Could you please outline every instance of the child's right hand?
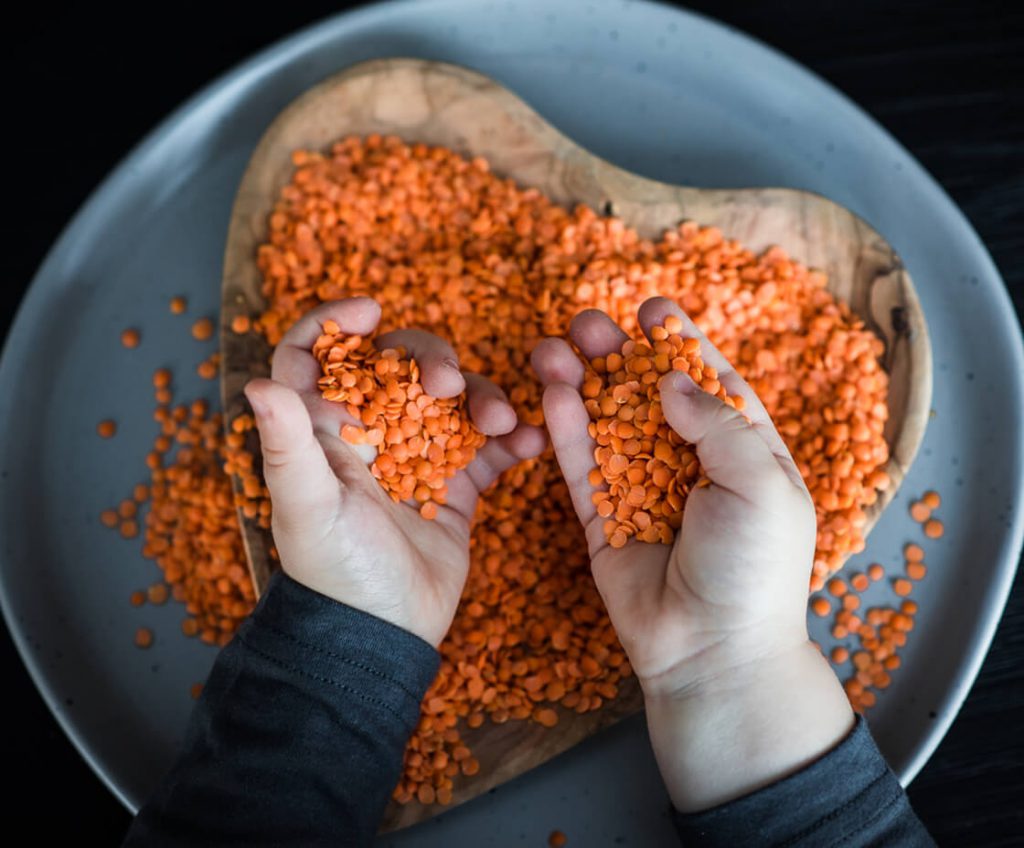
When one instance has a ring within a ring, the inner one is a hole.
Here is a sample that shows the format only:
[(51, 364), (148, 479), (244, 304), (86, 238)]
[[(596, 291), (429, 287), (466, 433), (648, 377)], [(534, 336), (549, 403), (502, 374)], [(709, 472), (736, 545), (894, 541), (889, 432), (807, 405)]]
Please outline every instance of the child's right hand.
[[(683, 320), (682, 335), (700, 339), (702, 359), (716, 368), (727, 393), (745, 397), (744, 415), (699, 389), (687, 376), (670, 372), (659, 383), (666, 422), (685, 440), (692, 443), (711, 485), (691, 492), (673, 546), (630, 541), (619, 550), (608, 546), (587, 475), (594, 467), (594, 443), (588, 433), (589, 417), (579, 392), (585, 368), (565, 340), (547, 339), (535, 348), (531, 363), (545, 386), (544, 411), (551, 439), (587, 536), (596, 584), (644, 691), (652, 740), (671, 795), (679, 810), (708, 807), (771, 781), (831, 747), (850, 728), (852, 714), (837, 680), (806, 634), (806, 600), (815, 540), (816, 513), (800, 474), (758, 397), (673, 301), (657, 297), (644, 303), (637, 317), (645, 334), (673, 313)], [(590, 309), (574, 319), (569, 334), (584, 356), (592, 358), (619, 351), (627, 336), (606, 314)], [(777, 691), (780, 682), (804, 704), (777, 712), (772, 709), (792, 700)], [(715, 761), (738, 744), (743, 753), (742, 762)], [(765, 734), (781, 739), (781, 749), (766, 748)], [(787, 738), (788, 727), (799, 739)]]

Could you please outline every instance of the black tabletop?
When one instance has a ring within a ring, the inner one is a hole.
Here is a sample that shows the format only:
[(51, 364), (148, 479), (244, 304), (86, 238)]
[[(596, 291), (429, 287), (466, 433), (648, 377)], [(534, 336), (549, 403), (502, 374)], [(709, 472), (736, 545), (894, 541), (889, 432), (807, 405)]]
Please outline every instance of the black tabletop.
[[(19, 24), (6, 26), (6, 205), (10, 215), (5, 280), (0, 292), (0, 332), (5, 331), (23, 292), (52, 241), (87, 196), (134, 143), (173, 108), (215, 76), (262, 47), (347, 5), (342, 2), (232, 5), (232, 13), (210, 18), (216, 4), (180, 2), (159, 7), (142, 3), (118, 12), (101, 4), (76, 4), (73, 11), (58, 11), (59, 4), (20, 5)], [(1021, 317), (1024, 304), (1024, 18), (1014, 0), (859, 0), (694, 1), (686, 5), (745, 31), (778, 48), (826, 78), (872, 114), (924, 164), (963, 209), (994, 256)], [(1024, 746), (1019, 726), (1024, 716), (1024, 581), (1020, 575), (980, 676), (951, 731), (909, 790), (915, 807), (940, 844), (992, 846), (1024, 844)], [(117, 843), (129, 822), (125, 811), (80, 758), (41, 702), (5, 630), (0, 638), (5, 724), (0, 750), (14, 794), (2, 803), (7, 822), (24, 819), (41, 844), (73, 837), (95, 844)]]

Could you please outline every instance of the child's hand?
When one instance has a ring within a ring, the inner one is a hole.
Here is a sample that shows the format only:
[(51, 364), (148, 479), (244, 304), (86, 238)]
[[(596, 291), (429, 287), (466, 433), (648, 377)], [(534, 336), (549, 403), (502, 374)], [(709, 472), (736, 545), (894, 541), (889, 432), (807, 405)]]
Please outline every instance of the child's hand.
[[(711, 485), (691, 491), (673, 546), (630, 541), (620, 550), (608, 546), (587, 474), (594, 468), (594, 443), (588, 433), (589, 416), (579, 393), (585, 368), (566, 341), (548, 338), (533, 351), (532, 364), (545, 386), (544, 411), (552, 442), (587, 536), (594, 576), (612, 621), (643, 687), (655, 750), (674, 801), (681, 810), (733, 797), (737, 784), (748, 789), (763, 782), (754, 756), (748, 756), (731, 784), (727, 763), (713, 776), (691, 774), (688, 756), (702, 757), (709, 770), (717, 755), (706, 746), (731, 744), (722, 739), (706, 740), (707, 732), (727, 733), (735, 745), (759, 725), (741, 708), (747, 698), (767, 716), (760, 699), (779, 699), (762, 676), (792, 684), (794, 669), (800, 682), (824, 683), (819, 695), (802, 693), (808, 703), (818, 704), (827, 721), (821, 737), (834, 744), (836, 727), (848, 730), (851, 713), (836, 679), (807, 639), (806, 604), (815, 539), (816, 516), (809, 494), (794, 463), (758, 397), (672, 300), (653, 298), (641, 306), (638, 321), (646, 334), (672, 313), (683, 319), (682, 335), (700, 339), (702, 359), (716, 368), (726, 392), (746, 399), (743, 415), (700, 389), (687, 376), (670, 372), (659, 383), (666, 422), (693, 445)], [(618, 351), (628, 336), (603, 313), (588, 309), (573, 321), (569, 335), (587, 359)], [(780, 758), (769, 756), (764, 768), (772, 780), (778, 776)], [(790, 746), (780, 759), (804, 756), (800, 745)], [(724, 717), (737, 710), (744, 722), (733, 728)], [(820, 741), (809, 724), (804, 738), (812, 748)], [(767, 731), (784, 734), (785, 715)]]
[(414, 505), (393, 502), (368, 471), (368, 459), (338, 437), (342, 423), (354, 423), (341, 404), (324, 401), (317, 389), (320, 368), (310, 351), (326, 320), (334, 320), (345, 334), (372, 334), (380, 318), (379, 306), (367, 297), (324, 304), (306, 315), (287, 332), (273, 354), (272, 380), (253, 380), (244, 389), (254, 411), (262, 445), (265, 478), (273, 501), (273, 535), (285, 572), (309, 588), (390, 622), (438, 646), (451, 624), (468, 571), (469, 528), (479, 493), (507, 468), (542, 451), (547, 441), (540, 429), (519, 423), (502, 390), (480, 376), (460, 372), (454, 351), (438, 337), (414, 329), (391, 332), (377, 339), (378, 346), (404, 346), (420, 365), (422, 385), (431, 396), (447, 398), (468, 391), (472, 421), (490, 438), (471, 464), (448, 481), (447, 505), (440, 508), (436, 520), (423, 520)]

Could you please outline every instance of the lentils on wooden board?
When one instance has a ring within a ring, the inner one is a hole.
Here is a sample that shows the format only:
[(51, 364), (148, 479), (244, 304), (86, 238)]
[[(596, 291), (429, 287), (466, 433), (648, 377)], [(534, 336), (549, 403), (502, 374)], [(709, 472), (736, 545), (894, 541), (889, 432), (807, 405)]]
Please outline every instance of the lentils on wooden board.
[[(588, 208), (562, 209), (537, 192), (492, 175), (483, 159), (467, 160), (448, 150), (372, 136), (341, 140), (325, 154), (299, 151), (292, 156), (296, 169), (270, 215), (268, 241), (257, 250), (267, 307), (262, 314), (229, 316), (233, 332), (260, 332), (273, 346), (300, 316), (322, 301), (362, 294), (377, 298), (383, 310), (380, 332), (414, 325), (449, 339), (465, 367), (488, 376), (504, 388), (522, 421), (541, 425), (540, 386), (527, 367), (530, 350), (545, 335), (564, 335), (570, 319), (585, 306), (603, 309), (630, 334), (637, 334), (636, 307), (655, 293), (676, 299), (758, 393), (780, 430), (815, 500), (819, 530), (810, 588), (820, 590), (849, 554), (863, 550), (864, 511), (890, 482), (884, 471), (887, 377), (878, 362), (884, 346), (847, 307), (828, 293), (824, 276), (792, 260), (778, 247), (756, 255), (717, 231), (687, 222), (654, 241)], [(452, 801), (455, 778), (481, 769), (457, 728), (528, 718), (550, 727), (567, 711), (585, 713), (618, 696), (618, 683), (632, 672), (590, 577), (583, 538), (551, 451), (509, 470), (482, 498), (471, 539), (471, 570), (453, 628), (441, 648), (441, 669), (423, 704), (422, 719), (409, 745), (396, 800), (446, 803)], [(220, 440), (218, 416), (184, 407), (170, 409), (169, 379), (154, 380), (163, 439), (147, 459), (152, 477), (146, 553), (161, 561), (175, 598), (190, 603), (182, 632), (222, 643), (251, 607), (253, 595), (233, 506), (265, 529), (270, 523), (270, 501), (245, 435), (254, 428), (250, 415), (239, 416)], [(221, 532), (186, 538), (189, 516), (211, 511)], [(197, 339), (213, 336), (213, 322), (204, 318), (193, 327)], [(183, 443), (168, 468), (163, 465), (172, 438)], [(226, 472), (241, 477), (241, 492), (233, 497)], [(841, 614), (855, 617), (851, 602), (843, 594)], [(189, 571), (186, 562), (193, 558), (208, 565)]]

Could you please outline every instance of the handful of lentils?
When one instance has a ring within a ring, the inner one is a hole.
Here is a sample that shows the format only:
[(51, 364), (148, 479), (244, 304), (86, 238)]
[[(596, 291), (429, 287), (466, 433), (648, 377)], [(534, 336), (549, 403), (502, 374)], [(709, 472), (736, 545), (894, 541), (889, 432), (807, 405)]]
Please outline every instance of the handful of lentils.
[(599, 515), (606, 519), (603, 529), (611, 547), (622, 548), (632, 536), (642, 542), (671, 544), (681, 523), (686, 496), (692, 488), (707, 485), (692, 445), (688, 445), (665, 421), (661, 409), (659, 381), (669, 371), (685, 372), (701, 389), (716, 396), (729, 405), (742, 411), (745, 403), (743, 396), (729, 396), (718, 380), (717, 370), (702, 361), (698, 338), (681, 338), (682, 320), (670, 314), (663, 325), (651, 328), (651, 345), (629, 339), (622, 344), (621, 352), (591, 359), (581, 390), (585, 406), (592, 420), (588, 428), (597, 445), (594, 454), (596, 464), (588, 480), (594, 486), (608, 486), (595, 492), (592, 498)]
[(428, 395), (419, 381), (419, 367), (403, 348), (377, 350), (371, 338), (342, 334), (336, 322), (326, 321), (312, 351), (324, 374), (317, 383), (324, 399), (345, 404), (349, 414), (363, 425), (344, 424), (339, 435), (350, 444), (370, 444), (379, 451), (370, 471), (394, 501), (413, 499), (420, 504), (420, 514), (427, 519), (436, 518), (438, 505), (444, 504), (447, 491), (446, 480), (471, 462), (487, 437), (471, 422), (464, 394), (447, 400)]

